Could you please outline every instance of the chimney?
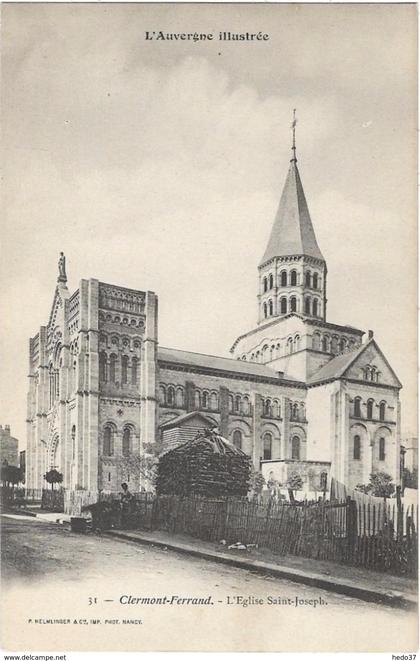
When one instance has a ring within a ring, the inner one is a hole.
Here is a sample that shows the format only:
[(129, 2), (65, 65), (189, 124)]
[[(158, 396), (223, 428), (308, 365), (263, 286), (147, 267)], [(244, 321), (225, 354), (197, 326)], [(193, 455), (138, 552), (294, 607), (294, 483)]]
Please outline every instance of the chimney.
[(373, 330), (368, 330), (368, 340), (369, 340), (373, 339), (374, 335), (374, 334)]

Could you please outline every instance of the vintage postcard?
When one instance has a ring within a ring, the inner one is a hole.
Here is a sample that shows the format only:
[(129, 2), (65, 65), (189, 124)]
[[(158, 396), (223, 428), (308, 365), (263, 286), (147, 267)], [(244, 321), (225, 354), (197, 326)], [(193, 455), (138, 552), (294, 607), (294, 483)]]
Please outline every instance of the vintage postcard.
[(391, 652), (408, 661), (417, 651), (418, 458), (416, 356), (417, 234), (416, 220), (417, 12), (416, 4), (140, 3), (4, 3), (1, 22), (3, 173), (2, 226), (2, 367), (0, 416), (2, 559), (1, 641), (3, 653), (49, 651), (56, 660), (68, 652)]

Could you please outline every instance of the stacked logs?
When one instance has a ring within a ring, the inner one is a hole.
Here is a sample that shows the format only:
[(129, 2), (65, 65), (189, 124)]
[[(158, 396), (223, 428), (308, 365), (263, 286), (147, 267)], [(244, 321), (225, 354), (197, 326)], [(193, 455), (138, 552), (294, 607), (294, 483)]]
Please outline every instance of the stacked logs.
[(193, 439), (161, 456), (159, 460), (156, 487), (157, 495), (197, 495), (210, 497), (227, 496), (245, 496), (249, 490), (250, 470), (250, 457), (214, 431), (204, 430)]

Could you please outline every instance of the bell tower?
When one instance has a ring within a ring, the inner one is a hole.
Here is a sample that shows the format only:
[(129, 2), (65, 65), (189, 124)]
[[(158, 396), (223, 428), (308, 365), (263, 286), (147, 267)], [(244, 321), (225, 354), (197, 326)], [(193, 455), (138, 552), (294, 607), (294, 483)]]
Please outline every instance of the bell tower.
[(291, 313), (296, 313), (307, 318), (326, 320), (326, 290), (327, 268), (326, 263), (317, 243), (297, 164), (296, 149), (296, 112), (294, 109), (292, 128), (292, 157), (277, 212), (266, 249), (259, 266), (258, 323), (262, 324), (275, 317), (283, 317)]

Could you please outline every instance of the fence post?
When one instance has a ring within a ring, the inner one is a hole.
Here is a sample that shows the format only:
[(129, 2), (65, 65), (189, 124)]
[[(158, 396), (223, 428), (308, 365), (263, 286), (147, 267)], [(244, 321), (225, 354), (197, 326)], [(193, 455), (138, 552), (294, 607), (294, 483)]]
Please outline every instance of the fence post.
[(401, 499), (401, 486), (397, 486), (396, 489), (397, 516), (397, 540), (400, 541), (403, 537), (403, 507)]
[(352, 552), (354, 547), (357, 536), (357, 510), (356, 501), (352, 500), (350, 496), (347, 496), (346, 501), (346, 525), (347, 547), (347, 552), (348, 560), (350, 560), (352, 556)]

